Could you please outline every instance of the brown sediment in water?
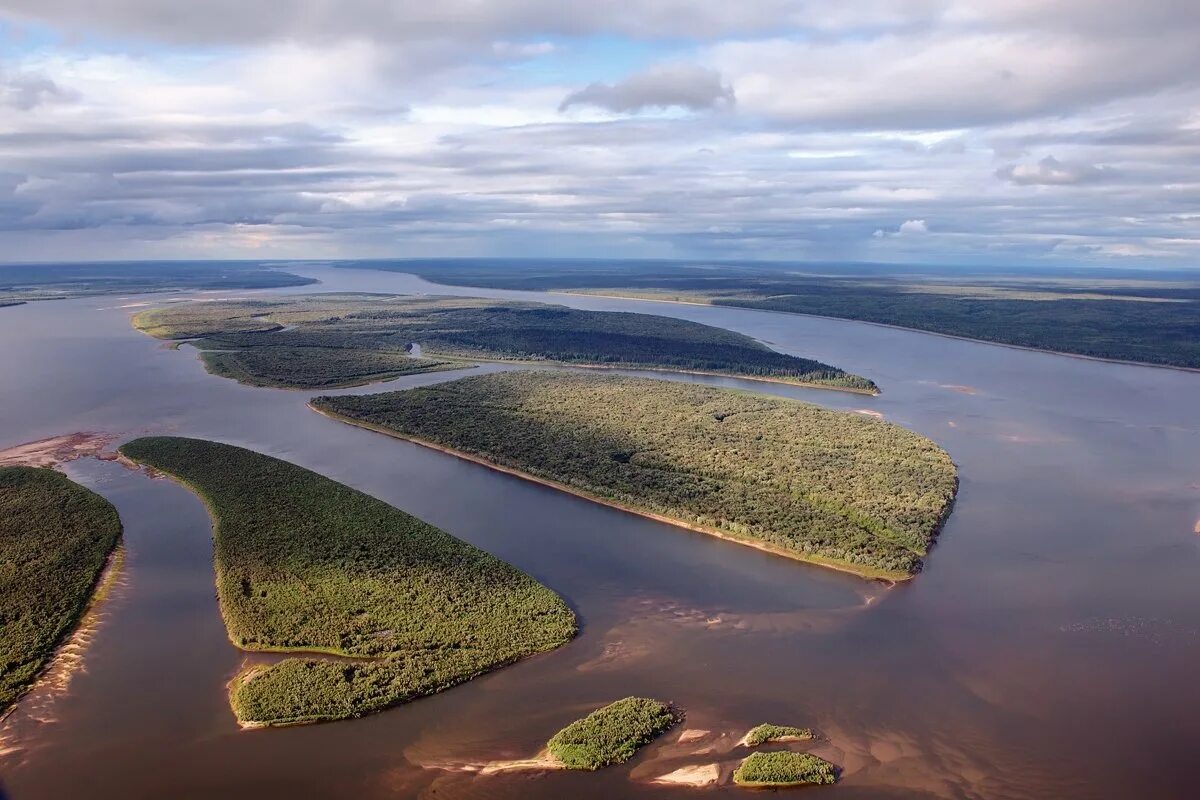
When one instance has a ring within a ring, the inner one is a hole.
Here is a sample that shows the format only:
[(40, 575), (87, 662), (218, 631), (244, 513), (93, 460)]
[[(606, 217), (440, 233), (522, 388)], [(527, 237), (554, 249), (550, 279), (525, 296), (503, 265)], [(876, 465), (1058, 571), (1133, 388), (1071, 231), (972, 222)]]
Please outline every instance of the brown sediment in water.
[(443, 763), (433, 763), (422, 765), (427, 769), (433, 769), (454, 772), (476, 773), (482, 776), (516, 772), (563, 770), (567, 767), (547, 750), (543, 749), (533, 757), (524, 759), (498, 760), (483, 762)]
[(98, 456), (117, 438), (110, 434), (100, 432), (82, 431), (43, 439), (14, 446), (0, 451), (0, 466), (16, 466), (49, 467), (87, 457)]
[(681, 732), (677, 740), (677, 744), (687, 744), (705, 738), (711, 734), (711, 731), (702, 729), (687, 729)]
[(878, 419), (883, 419), (884, 417), (883, 413), (868, 409), (853, 409), (853, 413), (856, 413)]
[(320, 408), (310, 402), (305, 405), (311, 410), (333, 420), (402, 440), (541, 485), (602, 505), (673, 526), (700, 533), (796, 561), (857, 576), (865, 580), (894, 584), (912, 580), (916, 575), (883, 570), (783, 548), (762, 540), (754, 540), (733, 535), (714, 527), (695, 524), (588, 493), (566, 484), (537, 476), (521, 470), (500, 465), (478, 456), (395, 430)]
[(967, 395), (975, 395), (979, 393), (979, 390), (970, 386), (955, 384), (938, 384), (941, 388)]
[(86, 667), (85, 661), (87, 650), (107, 616), (108, 602), (115, 599), (115, 593), (129, 584), (122, 569), (126, 552), (124, 544), (120, 541), (108, 556), (87, 606), (74, 628), (59, 645), (39, 675), (0, 718), (0, 755), (21, 750), (21, 723), (48, 724), (55, 722), (54, 704), (68, 692), (72, 678)]

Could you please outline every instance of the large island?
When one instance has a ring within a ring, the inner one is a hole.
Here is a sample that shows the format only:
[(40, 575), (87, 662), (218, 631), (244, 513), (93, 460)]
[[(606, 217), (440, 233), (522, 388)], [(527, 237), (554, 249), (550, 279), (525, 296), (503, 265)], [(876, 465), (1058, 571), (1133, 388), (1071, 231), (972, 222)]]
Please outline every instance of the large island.
[(556, 648), (576, 633), (575, 616), (559, 596), (511, 565), (381, 501), (288, 462), (226, 444), (175, 437), (147, 437), (127, 443), (119, 449), (123, 456), (172, 476), (195, 491), (206, 502), (213, 518), (216, 582), (222, 615), (232, 641), (244, 650), (292, 653), (296, 656), (245, 670), (231, 685), (231, 705), (244, 726), (283, 725), (356, 717), (442, 690), (528, 656)]
[(949, 456), (932, 441), (898, 426), (859, 415), (768, 396), (681, 383), (611, 375), (522, 371), (466, 378), (424, 388), (366, 396), (317, 397), (311, 403), (316, 410), (336, 418), (470, 458), (597, 501), (784, 555), (868, 577), (903, 581), (917, 572), (950, 509), (957, 487), (956, 470)]
[(364, 295), (318, 295), (180, 305), (142, 312), (134, 317), (134, 326), (150, 335), (167, 340), (188, 341), (200, 349), (208, 370), (253, 385), (299, 388), (329, 388), (355, 385), (482, 360), (540, 362), (597, 367), (643, 368), (726, 375), (869, 393), (878, 392), (874, 382), (821, 362), (777, 352), (746, 335), (689, 321), (646, 314), (586, 311), (551, 305), (465, 298)]

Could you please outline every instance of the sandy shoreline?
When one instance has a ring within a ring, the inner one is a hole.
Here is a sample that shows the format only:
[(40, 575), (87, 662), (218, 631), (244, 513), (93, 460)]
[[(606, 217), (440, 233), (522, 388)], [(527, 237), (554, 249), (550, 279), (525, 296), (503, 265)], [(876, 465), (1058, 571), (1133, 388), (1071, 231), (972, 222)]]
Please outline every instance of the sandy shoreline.
[(714, 528), (694, 524), (589, 494), (571, 486), (491, 462), (483, 458), (415, 437), (318, 408), (310, 402), (307, 407), (327, 418), (441, 452), (497, 471), (570, 494), (583, 499), (673, 526), (708, 535), (789, 559), (853, 575), (860, 578), (895, 583), (911, 580), (914, 576), (869, 569), (795, 552), (766, 543), (739, 538)]
[(0, 467), (11, 466), (51, 467), (82, 458), (98, 456), (117, 438), (113, 435), (91, 431), (82, 431), (43, 439), (14, 446), (0, 451)]

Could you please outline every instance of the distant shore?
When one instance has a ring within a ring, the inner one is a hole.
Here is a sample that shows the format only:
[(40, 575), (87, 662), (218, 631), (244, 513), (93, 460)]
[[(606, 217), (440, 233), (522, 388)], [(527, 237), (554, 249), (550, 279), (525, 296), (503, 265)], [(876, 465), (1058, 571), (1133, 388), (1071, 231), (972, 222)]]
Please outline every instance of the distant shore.
[(309, 401), (308, 408), (330, 419), (402, 440), (484, 466), (490, 469), (567, 493), (583, 499), (673, 526), (708, 535), (775, 555), (845, 573), (869, 580), (879, 580), (895, 583), (911, 580), (916, 575), (883, 570), (789, 550), (769, 543), (741, 538), (712, 527), (698, 525), (594, 495), (562, 483), (513, 468), (499, 465), (484, 458), (380, 426), (355, 419), (317, 407)]
[(955, 340), (978, 343), (1031, 352), (1055, 355), (1096, 362), (1155, 368), (1200, 374), (1200, 368), (1116, 358), (1096, 356), (1033, 346), (1021, 345), (924, 329), (849, 317), (844, 317), (762, 308), (751, 306), (652, 298), (622, 295), (596, 294), (588, 292), (555, 290), (544, 293), (582, 297), (596, 297), (608, 299), (667, 303), (683, 305), (736, 309), (759, 312), (865, 324), (889, 329), (913, 332)]

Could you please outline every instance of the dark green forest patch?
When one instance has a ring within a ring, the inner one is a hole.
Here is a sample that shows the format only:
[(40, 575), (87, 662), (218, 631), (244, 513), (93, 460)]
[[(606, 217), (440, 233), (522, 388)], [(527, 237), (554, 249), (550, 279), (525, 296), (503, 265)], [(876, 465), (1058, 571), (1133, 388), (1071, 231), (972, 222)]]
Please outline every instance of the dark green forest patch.
[(122, 525), (115, 508), (105, 499), (51, 469), (24, 467), (0, 467), (0, 712), (4, 711), (35, 679), (85, 611), (108, 558), (119, 540)]
[(610, 765), (623, 763), (633, 757), (639, 749), (670, 728), (678, 719), (678, 715), (668, 704), (647, 698), (629, 697), (605, 706), (563, 728), (548, 741), (547, 748), (551, 755), (569, 769), (594, 770)]
[[(232, 642), (246, 650), (308, 653), (244, 672), (231, 686), (231, 704), (241, 724), (278, 725), (356, 717), (442, 690), (528, 656), (556, 648), (574, 637), (575, 616), (559, 596), (511, 565), (381, 501), (288, 462), (229, 445), (176, 437), (147, 437), (123, 445), (121, 454), (173, 477), (194, 490), (208, 505), (214, 524), (214, 559), (220, 608)], [(322, 659), (320, 653), (361, 659), (353, 661)]]
[(672, 318), (636, 313), (583, 311), (558, 306), (466, 298), (402, 297), (378, 295), (316, 295), (312, 296), (180, 305), (142, 312), (134, 317), (134, 326), (151, 336), (172, 340), (193, 339), (197, 348), (221, 353), (205, 357), (211, 370), (257, 385), (311, 387), (359, 384), (374, 375), (388, 376), (396, 362), (418, 346), (424, 362), (414, 360), (405, 374), (446, 367), (446, 360), (536, 361), (587, 366), (662, 369), (721, 374), (874, 393), (875, 383), (823, 363), (777, 352), (749, 337), (728, 330)]
[(774, 397), (665, 381), (609, 375), (526, 371), (472, 377), (424, 388), (366, 396), (318, 397), (312, 403), (317, 410), (403, 437), (439, 446), (555, 485), (567, 491), (796, 558), (872, 577), (904, 580), (918, 571), (951, 506), (957, 487), (956, 468), (948, 455), (929, 439), (890, 423)]

